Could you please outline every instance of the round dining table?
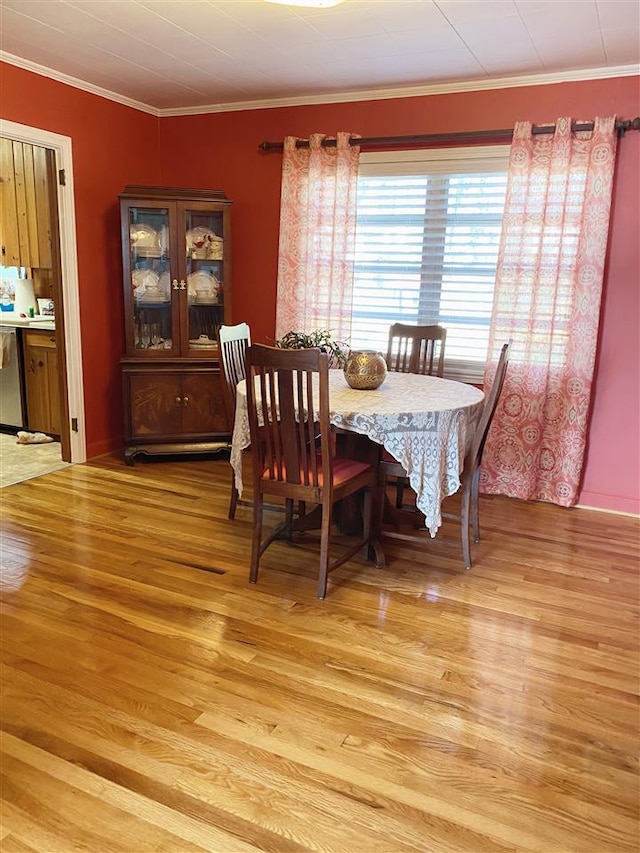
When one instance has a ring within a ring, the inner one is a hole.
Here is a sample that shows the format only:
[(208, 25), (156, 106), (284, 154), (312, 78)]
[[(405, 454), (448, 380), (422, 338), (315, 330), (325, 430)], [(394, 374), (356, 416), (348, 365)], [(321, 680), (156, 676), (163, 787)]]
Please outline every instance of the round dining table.
[[(331, 424), (340, 429), (366, 436), (389, 452), (404, 468), (416, 497), (416, 506), (425, 515), (425, 526), (434, 537), (441, 523), (441, 504), (444, 498), (458, 491), (464, 458), (483, 407), (484, 393), (472, 385), (422, 374), (390, 372), (378, 389), (356, 390), (347, 385), (343, 371), (329, 370), (329, 403)], [(245, 379), (237, 385), (236, 408), (230, 460), (234, 470), (236, 489), (242, 495), (242, 451), (250, 445), (250, 438)]]

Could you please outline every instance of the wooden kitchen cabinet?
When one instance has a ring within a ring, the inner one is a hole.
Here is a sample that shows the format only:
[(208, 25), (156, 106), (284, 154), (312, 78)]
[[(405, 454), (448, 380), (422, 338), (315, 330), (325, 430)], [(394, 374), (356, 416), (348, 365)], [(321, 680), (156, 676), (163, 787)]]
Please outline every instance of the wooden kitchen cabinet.
[(142, 187), (127, 187), (120, 196), (126, 351), (121, 361), (125, 412), (125, 459), (130, 465), (138, 454), (149, 455), (221, 451), (229, 448), (230, 431), (218, 349), (219, 325), (231, 322), (230, 202), (221, 191)]
[(24, 333), (25, 386), (27, 409), (27, 428), (32, 432), (43, 432), (59, 438), (61, 422), (61, 403), (59, 387), (58, 360), (55, 332), (40, 330), (31, 330)]

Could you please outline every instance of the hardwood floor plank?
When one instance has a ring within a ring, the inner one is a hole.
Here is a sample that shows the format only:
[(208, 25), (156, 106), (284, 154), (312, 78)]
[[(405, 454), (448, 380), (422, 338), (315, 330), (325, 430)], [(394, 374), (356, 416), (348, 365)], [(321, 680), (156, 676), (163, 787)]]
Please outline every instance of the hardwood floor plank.
[(236, 521), (228, 521), (229, 465), (224, 459), (144, 461), (128, 468), (116, 454), (3, 489), (0, 600), (2, 831), (2, 852), (107, 851), (330, 853), (507, 853), (637, 853), (640, 848), (638, 717), (639, 521), (632, 518), (492, 497), (481, 497), (482, 542), (473, 547), (474, 567), (463, 571), (457, 525), (446, 522), (437, 536), (414, 543), (385, 539), (386, 568), (378, 569), (356, 557), (330, 577), (327, 599), (316, 600), (316, 536), (275, 543), (264, 555), (257, 585), (247, 583), (252, 510), (240, 507)]
[[(163, 849), (169, 851), (189, 850), (189, 845), (204, 851), (252, 853), (263, 848), (247, 843), (235, 835), (226, 833), (204, 817), (182, 813), (171, 805), (165, 805), (159, 797), (150, 797), (123, 786), (115, 784), (74, 763), (58, 759), (55, 750), (44, 750), (6, 734), (1, 734), (2, 754), (17, 758), (38, 772), (40, 778), (49, 777), (67, 784), (94, 797), (93, 807), (89, 812), (97, 826), (101, 828), (101, 836), (97, 844), (84, 848), (88, 850), (102, 851), (111, 849), (112, 837), (120, 838), (121, 829), (132, 816), (171, 833), (175, 839)], [(77, 845), (77, 838), (69, 832), (69, 825), (63, 825), (63, 839), (59, 847), (39, 845), (37, 850), (58, 850), (62, 853), (67, 853), (71, 844)], [(139, 847), (125, 846), (128, 852), (162, 848), (150, 848), (143, 844)], [(41, 832), (41, 823), (30, 815), (29, 821), (37, 832)]]
[(3, 840), (3, 845), (2, 847), (3, 853), (39, 853), (37, 848), (28, 845), (24, 842), (16, 837), (14, 834), (10, 833)]
[[(7, 817), (14, 833), (24, 836), (29, 843), (36, 843), (40, 850), (58, 849), (62, 851), (68, 850), (68, 836), (73, 835), (75, 846), (85, 850), (93, 850), (103, 843), (104, 827), (96, 827), (92, 814), (94, 797), (63, 781), (48, 777), (45, 782), (37, 770), (5, 755), (3, 759), (3, 807), (12, 806)], [(113, 834), (109, 843), (109, 849), (123, 853), (133, 850), (171, 850), (178, 841), (176, 837), (159, 828), (121, 810), (101, 808), (101, 820), (118, 827), (118, 832)], [(202, 849), (180, 840), (181, 849), (190, 853)], [(27, 816), (35, 812), (39, 815), (37, 826)], [(37, 776), (38, 785), (34, 787), (34, 780)], [(43, 827), (48, 836), (43, 838)]]

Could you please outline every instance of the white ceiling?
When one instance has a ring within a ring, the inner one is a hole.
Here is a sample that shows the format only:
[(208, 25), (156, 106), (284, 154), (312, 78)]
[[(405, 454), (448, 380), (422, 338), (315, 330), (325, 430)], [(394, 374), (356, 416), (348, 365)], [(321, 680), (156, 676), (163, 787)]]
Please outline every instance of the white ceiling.
[(0, 0), (0, 59), (54, 76), (159, 114), (165, 114), (350, 99), (408, 93), (409, 89), (481, 88), (511, 78), (563, 75), (568, 80), (637, 72), (640, 61), (640, 2), (636, 0), (348, 0), (330, 9), (304, 9), (276, 5), (258, 0)]

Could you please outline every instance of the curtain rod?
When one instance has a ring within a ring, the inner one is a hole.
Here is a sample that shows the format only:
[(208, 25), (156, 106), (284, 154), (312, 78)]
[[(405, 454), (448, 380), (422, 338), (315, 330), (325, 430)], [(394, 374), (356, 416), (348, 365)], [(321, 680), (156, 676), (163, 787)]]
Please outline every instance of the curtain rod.
[[(513, 129), (499, 129), (497, 130), (471, 131), (406, 136), (384, 137), (353, 137), (349, 139), (350, 144), (368, 147), (386, 147), (398, 145), (406, 146), (435, 143), (485, 140), (512, 139)], [(640, 130), (640, 116), (631, 120), (616, 120), (615, 125), (619, 137), (623, 137), (628, 130)], [(258, 146), (259, 150), (266, 151), (283, 150), (284, 143), (263, 141)], [(536, 135), (553, 133), (556, 125), (540, 125), (532, 127), (532, 133)], [(572, 123), (572, 132), (593, 130), (594, 122)], [(327, 147), (336, 147), (336, 140), (332, 138), (326, 138), (322, 144)], [(309, 146), (309, 140), (298, 140), (295, 147), (304, 148)]]

